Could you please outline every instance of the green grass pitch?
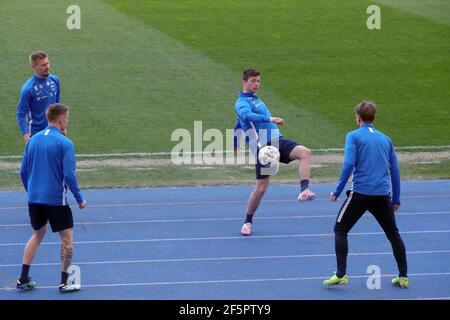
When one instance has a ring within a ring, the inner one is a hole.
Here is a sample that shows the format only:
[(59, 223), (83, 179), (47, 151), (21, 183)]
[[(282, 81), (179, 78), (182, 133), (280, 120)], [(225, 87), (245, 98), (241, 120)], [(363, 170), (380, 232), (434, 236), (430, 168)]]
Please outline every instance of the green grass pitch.
[[(438, 0), (390, 1), (343, 0), (221, 1), (160, 1), (82, 0), (75, 2), (81, 7), (81, 30), (66, 29), (67, 9), (74, 1), (58, 0), (33, 1), (17, 0), (3, 0), (0, 12), (0, 67), (2, 71), (0, 109), (0, 156), (21, 154), (24, 146), (15, 119), (19, 88), (32, 71), (26, 59), (32, 50), (41, 49), (49, 53), (53, 72), (61, 77), (62, 101), (71, 107), (70, 137), (75, 141), (77, 153), (142, 152), (170, 151), (175, 143), (170, 141), (171, 132), (177, 128), (192, 129), (194, 120), (202, 120), (204, 128), (231, 129), (235, 120), (234, 103), (240, 87), (241, 70), (251, 66), (262, 71), (262, 87), (259, 95), (270, 107), (273, 115), (284, 117), (287, 121), (282, 131), (288, 138), (295, 139), (312, 148), (342, 147), (346, 132), (355, 128), (352, 106), (364, 99), (371, 99), (379, 105), (379, 114), (375, 126), (391, 136), (396, 146), (427, 145), (449, 145), (450, 49), (450, 3)], [(367, 30), (367, 6), (377, 3), (381, 9), (381, 30)]]

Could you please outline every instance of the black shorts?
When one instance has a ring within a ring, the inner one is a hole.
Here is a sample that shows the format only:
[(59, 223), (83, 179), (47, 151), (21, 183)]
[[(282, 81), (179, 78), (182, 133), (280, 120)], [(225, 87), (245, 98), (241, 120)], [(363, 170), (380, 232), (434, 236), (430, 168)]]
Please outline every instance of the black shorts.
[(39, 204), (29, 204), (29, 213), (31, 225), (34, 230), (38, 230), (47, 224), (49, 220), (51, 228), (53, 232), (58, 232), (66, 229), (73, 228), (73, 218), (71, 209), (69, 205), (61, 206), (54, 206)]
[[(295, 147), (301, 145), (295, 141), (287, 139), (281, 138), (279, 142), (278, 148), (280, 153), (280, 162), (288, 164), (293, 160), (289, 160), (289, 156), (292, 151)], [(260, 164), (258, 159), (257, 158), (257, 163), (255, 164), (256, 174), (256, 179), (258, 180), (267, 178), (270, 175), (262, 175), (261, 172), (261, 167), (262, 165)], [(257, 151), (259, 154), (259, 147)]]

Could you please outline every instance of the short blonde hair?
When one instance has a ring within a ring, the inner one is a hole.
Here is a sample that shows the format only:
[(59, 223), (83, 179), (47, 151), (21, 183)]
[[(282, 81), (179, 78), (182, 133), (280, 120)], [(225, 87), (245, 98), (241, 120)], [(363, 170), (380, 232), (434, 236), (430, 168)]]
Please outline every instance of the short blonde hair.
[(46, 116), (48, 120), (48, 122), (52, 122), (56, 120), (61, 116), (62, 116), (66, 115), (69, 109), (69, 107), (61, 103), (56, 103), (48, 106), (46, 110)]
[(31, 53), (29, 57), (30, 64), (34, 64), (33, 65), (37, 64), (38, 60), (44, 59), (48, 57), (48, 56), (45, 52), (41, 51), (36, 51), (32, 53)]

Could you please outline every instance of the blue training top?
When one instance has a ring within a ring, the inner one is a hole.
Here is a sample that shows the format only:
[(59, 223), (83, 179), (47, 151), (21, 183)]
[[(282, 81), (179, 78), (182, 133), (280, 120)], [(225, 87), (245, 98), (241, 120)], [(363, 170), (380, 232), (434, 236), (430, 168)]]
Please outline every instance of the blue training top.
[(21, 172), (21, 176), (24, 187), (28, 194), (28, 203), (36, 204), (55, 205), (67, 205), (67, 187), (71, 190), (78, 204), (82, 204), (83, 200), (76, 178), (76, 167), (74, 150), (74, 146), (71, 140), (62, 134), (59, 129), (50, 125), (42, 131), (33, 136), (29, 141), (26, 146), (22, 161)]
[[(266, 105), (253, 93), (246, 93), (240, 92), (235, 105), (235, 110), (237, 114), (237, 119), (234, 130), (241, 129), (246, 133), (246, 137), (250, 145), (256, 142), (258, 142), (254, 140), (259, 139), (260, 145), (265, 145), (273, 141), (283, 138), (283, 137), (276, 124), (270, 122), (271, 114)], [(258, 136), (257, 138), (254, 134), (255, 130)]]
[[(60, 83), (59, 78), (55, 75), (51, 74), (45, 78), (41, 78), (35, 75), (29, 78), (24, 84), (21, 89), (16, 115), (18, 124), (22, 134), (29, 133), (31, 136), (47, 127), (48, 123), (45, 114), (46, 108), (51, 104), (60, 102)], [(24, 121), (26, 116), (28, 118), (28, 122)]]
[(362, 124), (360, 128), (347, 134), (344, 153), (344, 161), (341, 173), (336, 189), (333, 193), (337, 197), (340, 195), (351, 174), (353, 173), (353, 191), (366, 195), (389, 195), (390, 189), (390, 181), (392, 184), (392, 198), (393, 204), (400, 204), (400, 173), (396, 153), (392, 143), (391, 139), (381, 132), (375, 129), (372, 124)]

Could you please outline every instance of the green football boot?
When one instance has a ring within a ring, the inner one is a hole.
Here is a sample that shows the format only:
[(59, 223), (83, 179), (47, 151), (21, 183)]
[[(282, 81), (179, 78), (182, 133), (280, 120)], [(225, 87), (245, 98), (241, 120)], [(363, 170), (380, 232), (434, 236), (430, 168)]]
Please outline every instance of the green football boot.
[(397, 277), (393, 279), (391, 281), (394, 286), (398, 286), (402, 288), (408, 288), (409, 284), (408, 278), (406, 277)]
[(335, 274), (330, 278), (328, 279), (323, 281), (323, 284), (327, 286), (331, 286), (335, 285), (346, 284), (348, 283), (349, 279), (347, 275), (344, 275), (344, 276), (340, 278), (335, 275), (337, 274)]

